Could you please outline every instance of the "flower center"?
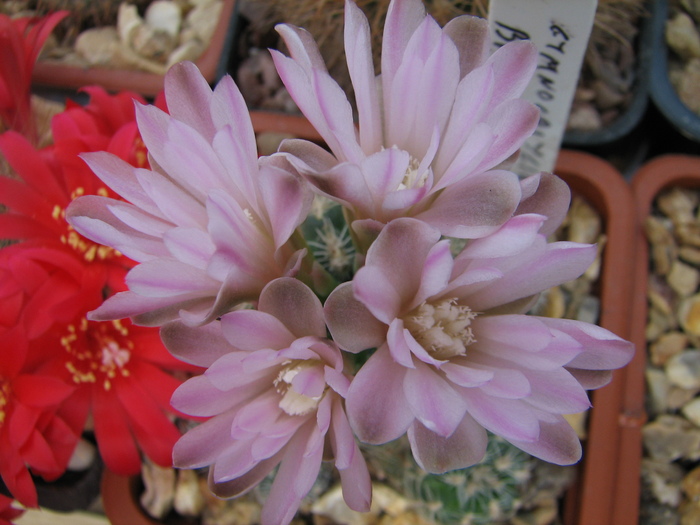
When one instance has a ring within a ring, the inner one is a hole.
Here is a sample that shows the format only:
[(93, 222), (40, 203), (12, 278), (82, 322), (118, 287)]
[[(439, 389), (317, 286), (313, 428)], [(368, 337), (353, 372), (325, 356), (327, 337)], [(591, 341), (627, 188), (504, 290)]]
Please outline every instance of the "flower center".
[(128, 377), (130, 373), (127, 367), (133, 348), (133, 344), (128, 338), (129, 331), (119, 320), (108, 322), (90, 322), (84, 317), (78, 326), (68, 325), (68, 334), (61, 339), (61, 343), (68, 355), (65, 364), (73, 382), (77, 384), (90, 383), (101, 384), (105, 390), (110, 390), (114, 379), (119, 376)]
[(418, 342), (434, 357), (442, 360), (457, 356), (466, 355), (466, 347), (476, 342), (470, 324), (477, 315), (469, 307), (457, 304), (456, 298), (441, 299), (434, 303), (423, 303), (404, 317), (404, 325)]
[(413, 157), (410, 157), (409, 164), (406, 170), (406, 172), (402, 180), (397, 189), (406, 189), (419, 188), (424, 186), (428, 177), (428, 171), (426, 170), (421, 173), (419, 171), (420, 164), (418, 160)]
[(315, 410), (324, 394), (314, 397), (310, 397), (300, 393), (295, 390), (292, 384), (293, 379), (301, 372), (308, 369), (316, 367), (321, 363), (317, 360), (307, 360), (305, 361), (289, 361), (284, 363), (274, 383), (276, 390), (281, 396), (279, 407), (290, 415), (305, 415)]

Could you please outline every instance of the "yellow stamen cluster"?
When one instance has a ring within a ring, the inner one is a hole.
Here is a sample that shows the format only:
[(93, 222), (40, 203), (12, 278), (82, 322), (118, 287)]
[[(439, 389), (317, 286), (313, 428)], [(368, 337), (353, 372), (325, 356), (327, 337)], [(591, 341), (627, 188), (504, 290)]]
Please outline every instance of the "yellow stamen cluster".
[(117, 376), (128, 377), (130, 373), (127, 367), (133, 348), (133, 344), (127, 337), (129, 333), (128, 329), (118, 320), (109, 322), (92, 323), (83, 317), (78, 327), (69, 324), (67, 334), (61, 340), (61, 344), (70, 356), (66, 361), (65, 365), (75, 384), (94, 383), (100, 382), (105, 390), (110, 390), (113, 381)]
[(5, 422), (7, 415), (7, 405), (9, 404), (10, 392), (10, 387), (8, 382), (0, 379), (0, 429)]
[(452, 357), (466, 355), (466, 347), (476, 342), (470, 324), (477, 315), (469, 307), (458, 304), (456, 298), (447, 298), (431, 303), (425, 302), (404, 317), (404, 325), (411, 333), (418, 343), (426, 349), (435, 359), (448, 359)]

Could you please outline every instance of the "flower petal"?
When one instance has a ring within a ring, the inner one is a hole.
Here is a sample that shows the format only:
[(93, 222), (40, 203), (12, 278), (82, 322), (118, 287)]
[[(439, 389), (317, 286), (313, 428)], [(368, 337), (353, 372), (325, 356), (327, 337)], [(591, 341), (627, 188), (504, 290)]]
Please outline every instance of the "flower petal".
[(279, 319), (263, 311), (251, 310), (238, 310), (222, 316), (221, 323), (224, 336), (230, 343), (238, 349), (247, 352), (254, 352), (259, 349), (282, 349), (288, 347), (295, 340), (295, 336)]
[(580, 441), (575, 431), (567, 421), (562, 418), (556, 423), (540, 422), (540, 427), (538, 439), (534, 441), (522, 441), (506, 438), (511, 443), (526, 452), (536, 457), (549, 462), (560, 465), (570, 465), (579, 461), (582, 454), (582, 450)]
[(444, 290), (448, 283), (454, 263), (451, 253), (450, 242), (445, 240), (437, 243), (433, 246), (427, 256), (420, 280), (420, 285), (413, 301), (409, 307), (411, 309), (418, 306), (429, 298), (437, 295)]
[[(527, 138), (533, 134), (538, 124), (540, 116), (539, 108), (523, 99), (513, 99), (502, 103), (491, 111), (486, 118), (485, 122), (490, 125), (496, 139), (489, 149), (488, 153), (475, 171), (480, 171), (493, 168), (506, 160), (520, 148)], [(496, 92), (494, 98), (498, 96)]]
[(209, 470), (208, 485), (213, 494), (221, 498), (233, 498), (245, 494), (259, 484), (279, 463), (282, 456), (282, 451), (271, 458), (261, 461), (246, 473), (236, 478), (226, 482), (216, 483), (214, 480), (214, 469)]
[(178, 321), (173, 321), (162, 326), (160, 330), (160, 336), (167, 349), (180, 360), (200, 366), (207, 367), (214, 363), (218, 358), (227, 353), (236, 350), (224, 337), (219, 323), (213, 323), (202, 327), (192, 328)]
[(492, 171), (469, 177), (439, 194), (430, 208), (415, 216), (438, 229), (444, 235), (461, 238), (479, 238), (494, 232), (511, 217), (520, 200), (520, 187), (516, 174), (500, 170)]
[(151, 199), (143, 190), (136, 177), (137, 169), (115, 155), (105, 152), (91, 152), (81, 154), (81, 157), (95, 174), (109, 187), (123, 198), (147, 212), (158, 215), (160, 211)]
[(486, 431), (467, 412), (456, 429), (449, 437), (441, 436), (430, 430), (417, 421), (408, 429), (408, 436), (414, 458), (420, 467), (430, 473), (441, 474), (452, 470), (466, 468), (475, 464), (483, 459), (488, 442), (488, 437)]
[(384, 88), (384, 108), (390, 107), (387, 101), (389, 88), (392, 86), (394, 77), (403, 59), (406, 47), (411, 37), (425, 17), (425, 9), (421, 0), (407, 0), (402, 2), (391, 2), (387, 13), (384, 26), (381, 62), (382, 78)]
[(533, 442), (537, 440), (539, 435), (539, 422), (535, 414), (535, 409), (531, 409), (521, 400), (516, 400), (496, 398), (487, 395), (477, 388), (462, 390), (467, 406), (467, 410), (476, 421), (488, 430), (510, 441), (515, 440), (522, 442)]
[(380, 346), (386, 340), (387, 326), (376, 318), (364, 304), (354, 297), (352, 282), (346, 282), (337, 287), (326, 300), (324, 307), (325, 319), (334, 341), (343, 349), (353, 353)]
[(464, 251), (462, 257), (471, 259), (508, 257), (521, 253), (531, 246), (546, 218), (540, 215), (528, 214), (526, 215), (518, 215), (507, 221), (499, 230), (488, 236), (472, 241)]
[(499, 81), (493, 98), (493, 104), (497, 105), (504, 101), (513, 99), (521, 96), (528, 85), (537, 65), (538, 54), (536, 46), (531, 41), (516, 41), (505, 45), (496, 50), (487, 60), (486, 64), (491, 65)]
[(133, 268), (127, 276), (126, 281), (131, 291), (137, 294), (153, 297), (171, 297), (190, 292), (208, 292), (214, 295), (219, 288), (219, 283), (207, 275), (205, 271), (174, 259), (163, 258), (145, 262)]
[(360, 145), (366, 154), (378, 151), (382, 144), (382, 126), (378, 93), (371, 53), (371, 38), (369, 25), (365, 16), (354, 2), (346, 1), (345, 6), (345, 20), (344, 43), (348, 67), (354, 90), (359, 116)]
[(382, 444), (393, 440), (404, 434), (415, 417), (405, 398), (403, 386), (406, 368), (394, 362), (387, 348), (381, 346), (361, 368), (351, 383), (346, 402), (346, 409), (350, 423), (359, 439), (369, 444)]
[[(236, 143), (240, 151), (239, 158), (241, 162), (237, 165), (247, 170), (249, 174), (255, 173), (255, 168), (257, 157), (257, 148), (255, 140), (255, 135), (249, 111), (245, 101), (240, 91), (231, 77), (227, 75), (218, 82), (213, 92), (211, 100), (211, 112), (212, 120), (217, 129), (233, 129)], [(246, 193), (250, 195), (249, 189)]]
[(403, 386), (403, 392), (414, 415), (425, 427), (443, 437), (448, 437), (453, 433), (463, 418), (467, 407), (462, 397), (432, 367), (421, 362), (415, 362), (415, 369), (407, 369)]
[[(482, 311), (533, 295), (554, 286), (571, 280), (580, 276), (594, 260), (596, 253), (596, 246), (565, 242), (556, 242), (547, 245), (545, 250), (541, 255), (534, 257), (519, 257), (517, 268), (511, 268), (509, 272), (500, 279), (470, 296), (470, 307), (475, 310)], [(533, 255), (536, 251), (530, 250)]]
[(293, 518), (303, 497), (308, 493), (317, 477), (322, 460), (323, 447), (320, 447), (310, 455), (305, 455), (304, 450), (307, 444), (309, 429), (300, 429), (285, 448), (283, 457), (261, 514), (261, 525), (287, 525)]
[(287, 171), (279, 169), (272, 165), (264, 166), (263, 164), (258, 175), (260, 191), (266, 210), (270, 210), (269, 216), (272, 236), (273, 235), (275, 248), (280, 248), (290, 237), (294, 231), (305, 219), (308, 213), (313, 197), (304, 181)]
[(174, 118), (183, 122), (195, 129), (210, 141), (214, 136), (216, 128), (212, 120), (212, 116), (209, 109), (212, 96), (212, 90), (194, 63), (184, 61), (176, 64), (168, 70), (164, 80), (164, 87), (169, 114)]
[(407, 331), (404, 327), (403, 320), (397, 318), (392, 321), (387, 332), (387, 344), (390, 353), (395, 362), (407, 368), (414, 368), (411, 349), (406, 340)]
[(204, 417), (209, 417), (218, 415), (230, 409), (240, 402), (240, 396), (232, 396), (230, 390), (224, 394), (220, 389), (216, 388), (206, 376), (200, 375), (189, 379), (178, 387), (173, 394), (171, 401), (172, 406), (179, 411), (191, 416)]
[(283, 277), (270, 282), (262, 291), (258, 305), (258, 310), (271, 315), (283, 323), (288, 330), (298, 338), (309, 335), (325, 338), (326, 334), (326, 327), (323, 315), (322, 305), (317, 297), (310, 288), (297, 279), (287, 277)]
[(460, 77), (462, 78), (479, 66), (487, 59), (490, 51), (490, 41), (488, 24), (487, 20), (476, 16), (462, 15), (454, 18), (447, 23), (444, 27), (443, 32), (451, 38), (457, 47), (459, 52), (460, 66)]
[(539, 214), (548, 217), (540, 229), (541, 234), (547, 236), (555, 232), (566, 216), (571, 199), (571, 191), (566, 183), (555, 175), (543, 172), (523, 179), (522, 184), (526, 184), (528, 180), (538, 183), (535, 192), (522, 200), (515, 212), (516, 215), (531, 213)]
[[(143, 233), (125, 224), (115, 216), (110, 206), (117, 201), (97, 196), (85, 196), (77, 199), (70, 204), (66, 211), (66, 219), (78, 232), (94, 242), (114, 248), (133, 260), (140, 261), (148, 260), (167, 253), (161, 239)], [(125, 202), (120, 206), (128, 206)]]
[(571, 337), (583, 346), (583, 351), (570, 361), (567, 366), (575, 368), (594, 370), (607, 370), (620, 368), (626, 365), (631, 360), (634, 353), (634, 345), (630, 342), (622, 339), (608, 330), (596, 325), (573, 320), (540, 318), (548, 327), (560, 330)]
[[(366, 266), (356, 273), (356, 278), (364, 270), (369, 267), (377, 268), (383, 277), (398, 294), (402, 304), (407, 305), (412, 301), (420, 284), (424, 263), (434, 244), (439, 240), (440, 232), (421, 221), (409, 218), (401, 218), (393, 221), (386, 226), (368, 250), (366, 262)], [(373, 273), (371, 278), (364, 281), (362, 294), (366, 291), (369, 295), (372, 290), (365, 290), (365, 283), (367, 287), (382, 286), (380, 282), (372, 283), (374, 279), (383, 279), (377, 273)]]
[(352, 282), (353, 289), (355, 297), (382, 323), (388, 324), (401, 314), (401, 308), (404, 304), (398, 290), (393, 287), (389, 277), (382, 269), (376, 266), (365, 266), (357, 272)]
[(525, 373), (532, 387), (532, 391), (526, 401), (533, 406), (547, 412), (563, 414), (570, 414), (582, 412), (589, 409), (591, 405), (587, 393), (574, 376), (564, 369), (560, 369), (553, 371), (542, 371), (530, 370)]

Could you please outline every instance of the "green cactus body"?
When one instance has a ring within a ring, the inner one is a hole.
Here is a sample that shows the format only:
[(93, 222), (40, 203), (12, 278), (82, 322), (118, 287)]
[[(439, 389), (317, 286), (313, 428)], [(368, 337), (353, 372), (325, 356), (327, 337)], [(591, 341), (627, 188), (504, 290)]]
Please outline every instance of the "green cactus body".
[(498, 437), (491, 434), (485, 457), (481, 462), (469, 468), (452, 471), (441, 475), (427, 473), (417, 466), (411, 455), (407, 440), (403, 439), (377, 447), (363, 446), (363, 452), (367, 458), (373, 475), (414, 502), (416, 509), (427, 519), (439, 525), (494, 525), (513, 517), (522, 506), (526, 486), (531, 479), (537, 460)]
[(351, 278), (355, 261), (355, 252), (349, 232), (348, 226), (343, 215), (342, 207), (322, 197), (316, 197), (314, 209), (301, 227), (302, 232), (317, 261), (332, 275), (337, 279), (344, 281)]

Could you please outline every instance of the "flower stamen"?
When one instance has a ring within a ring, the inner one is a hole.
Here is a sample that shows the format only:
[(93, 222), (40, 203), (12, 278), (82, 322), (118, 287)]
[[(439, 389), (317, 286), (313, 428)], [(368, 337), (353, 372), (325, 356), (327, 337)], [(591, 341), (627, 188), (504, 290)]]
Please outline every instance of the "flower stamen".
[(9, 403), (10, 393), (10, 389), (9, 382), (0, 379), (0, 429), (5, 422), (7, 415), (7, 408), (6, 408)]
[(92, 383), (100, 382), (105, 390), (111, 390), (112, 381), (118, 374), (123, 377), (128, 377), (130, 373), (127, 367), (131, 357), (131, 351), (133, 344), (128, 338), (128, 329), (119, 321), (99, 323), (92, 323), (83, 318), (79, 326), (68, 325), (68, 334), (61, 339), (61, 344), (67, 352), (69, 356), (65, 363), (66, 369), (71, 373), (71, 378), (75, 384)]
[(413, 157), (411, 157), (405, 174), (397, 189), (410, 189), (423, 187), (426, 183), (428, 178), (428, 169), (419, 174), (420, 162)]
[(307, 361), (289, 361), (285, 362), (277, 377), (274, 381), (275, 390), (281, 395), (279, 406), (283, 411), (292, 416), (299, 415), (305, 415), (315, 410), (323, 396), (322, 394), (313, 398), (295, 391), (292, 384), (293, 378), (303, 370), (315, 367), (320, 363), (316, 360), (309, 360)]
[(433, 303), (425, 302), (410, 312), (404, 319), (404, 325), (418, 342), (436, 359), (448, 359), (452, 357), (466, 355), (466, 347), (476, 342), (471, 326), (471, 321), (478, 315), (467, 306), (459, 305), (455, 298), (446, 298)]

